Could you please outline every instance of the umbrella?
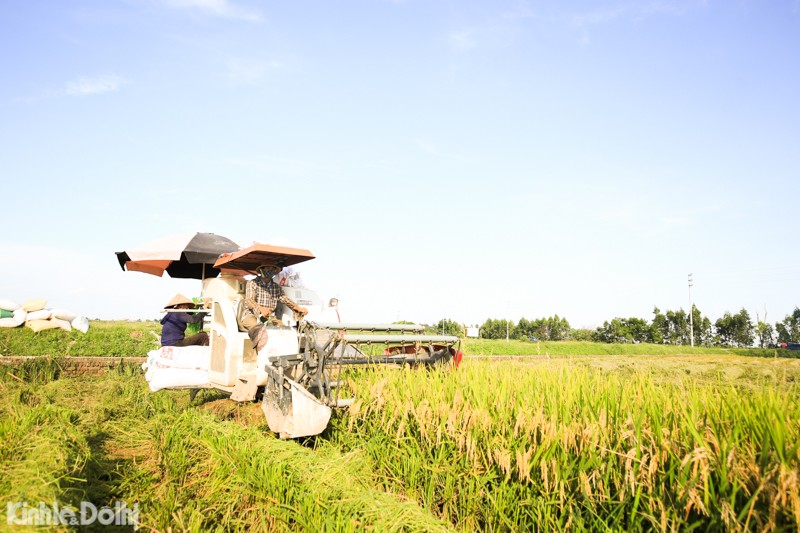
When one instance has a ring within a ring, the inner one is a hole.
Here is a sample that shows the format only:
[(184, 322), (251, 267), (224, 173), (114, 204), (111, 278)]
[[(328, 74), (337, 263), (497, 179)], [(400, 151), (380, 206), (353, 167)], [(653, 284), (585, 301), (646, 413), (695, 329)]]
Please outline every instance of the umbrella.
[(257, 243), (253, 244), (234, 253), (224, 253), (213, 266), (223, 269), (248, 273), (255, 273), (260, 265), (271, 265), (281, 268), (316, 258), (309, 250)]
[(116, 252), (119, 263), (123, 270), (143, 272), (161, 277), (165, 271), (173, 278), (185, 278), (200, 279), (217, 276), (221, 270), (212, 266), (221, 254), (239, 250), (240, 246), (228, 238), (210, 233), (189, 233), (170, 236), (150, 242), (122, 252)]

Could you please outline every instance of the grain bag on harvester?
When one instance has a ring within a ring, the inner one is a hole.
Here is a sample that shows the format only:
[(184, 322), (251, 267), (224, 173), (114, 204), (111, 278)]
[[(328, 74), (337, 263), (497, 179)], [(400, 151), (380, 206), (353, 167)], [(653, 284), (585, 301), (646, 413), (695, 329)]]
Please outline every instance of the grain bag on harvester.
[[(298, 304), (307, 308), (310, 314), (296, 323), (292, 311), (279, 304), (276, 313), (283, 325), (267, 325), (267, 343), (258, 353), (248, 335), (238, 324), (239, 309), (244, 299), (245, 286), (244, 273), (254, 274), (263, 265), (283, 268), (315, 258), (308, 250), (257, 244), (239, 251), (222, 255), (213, 266), (223, 271), (219, 277), (204, 280), (202, 296), (213, 300), (210, 325), (210, 363), (208, 376), (211, 387), (230, 392), (232, 401), (253, 401), (263, 389), (262, 407), (270, 429), (286, 439), (320, 434), (326, 428), (333, 408), (347, 406), (353, 400), (339, 397), (341, 372), (349, 365), (430, 365), (460, 362), (461, 354), (455, 347), (461, 340), (456, 336), (424, 335), (422, 326), (402, 324), (351, 324), (338, 322), (334, 301), (324, 302), (314, 290), (297, 287), (283, 287), (284, 293)], [(387, 347), (380, 356), (366, 355), (361, 347), (374, 344)]]

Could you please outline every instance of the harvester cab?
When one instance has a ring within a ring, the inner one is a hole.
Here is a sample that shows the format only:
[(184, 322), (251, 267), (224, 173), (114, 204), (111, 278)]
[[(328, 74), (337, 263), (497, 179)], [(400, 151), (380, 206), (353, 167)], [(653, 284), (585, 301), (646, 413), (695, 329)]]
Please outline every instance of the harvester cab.
[(266, 325), (267, 342), (259, 352), (255, 349), (247, 333), (239, 324), (239, 311), (244, 299), (247, 274), (255, 274), (260, 265), (272, 265), (282, 268), (313, 259), (313, 255), (307, 250), (259, 244), (255, 244), (237, 252), (221, 255), (214, 266), (223, 272), (218, 277), (203, 280), (202, 297), (211, 299), (208, 386), (230, 393), (232, 401), (250, 402), (261, 396), (261, 406), (271, 430), (288, 439), (319, 434), (326, 428), (334, 408), (348, 406), (353, 399), (340, 397), (341, 387), (348, 366), (369, 365), (420, 365), (457, 364), (461, 361), (460, 340), (457, 336), (426, 335), (422, 326), (406, 324), (341, 323), (339, 319), (335, 299), (325, 301), (313, 290), (302, 287), (282, 287), (286, 295), (309, 310), (309, 314), (297, 322), (291, 310), (279, 307), (275, 311), (282, 325)]

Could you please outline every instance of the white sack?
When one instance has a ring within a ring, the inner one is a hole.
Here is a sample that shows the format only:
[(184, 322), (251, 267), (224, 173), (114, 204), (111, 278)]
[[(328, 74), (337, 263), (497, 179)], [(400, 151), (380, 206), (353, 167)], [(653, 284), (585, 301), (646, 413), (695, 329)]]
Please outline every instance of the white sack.
[(51, 311), (47, 309), (40, 309), (42, 310), (29, 311), (27, 315), (27, 320), (49, 320), (52, 316)]
[(169, 346), (148, 352), (147, 364), (151, 368), (172, 368), (187, 369), (208, 370), (210, 365), (210, 358), (211, 352), (209, 346), (198, 346), (178, 347)]
[(27, 312), (21, 308), (17, 308), (13, 313), (13, 317), (9, 317), (0, 319), (0, 327), (18, 327), (24, 324), (26, 320), (27, 316)]
[(70, 321), (70, 322), (79, 316), (77, 313), (69, 310), (61, 309), (51, 309), (52, 317), (57, 318), (63, 320)]
[(60, 319), (56, 318), (51, 318), (51, 322), (56, 323), (60, 329), (67, 331), (71, 331), (72, 327), (70, 321)]
[(21, 307), (14, 311), (13, 321), (14, 319), (19, 327), (27, 320), (27, 312)]
[(156, 369), (152, 368), (148, 370), (150, 377), (148, 383), (151, 391), (155, 392), (162, 389), (201, 388), (211, 388), (208, 377), (207, 371), (203, 370), (180, 369), (174, 368), (162, 368)]
[(40, 310), (45, 308), (47, 301), (42, 299), (31, 299), (22, 304), (22, 308), (29, 312), (36, 311)]
[(79, 316), (71, 321), (71, 327), (86, 334), (89, 328), (89, 322), (87, 318), (82, 316)]
[(20, 305), (13, 301), (5, 299), (0, 299), (0, 309), (3, 309), (9, 311), (14, 311), (20, 307)]
[(50, 320), (35, 319), (33, 320), (26, 320), (25, 325), (37, 333), (45, 330), (52, 329), (56, 329), (60, 327)]

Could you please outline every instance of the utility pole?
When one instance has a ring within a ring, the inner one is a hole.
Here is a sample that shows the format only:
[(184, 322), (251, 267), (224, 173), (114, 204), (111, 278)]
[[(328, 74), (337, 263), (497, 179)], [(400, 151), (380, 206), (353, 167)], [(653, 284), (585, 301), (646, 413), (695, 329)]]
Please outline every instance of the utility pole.
[(693, 308), (692, 295), (691, 291), (693, 284), (693, 280), (692, 273), (688, 273), (688, 284), (690, 307), (690, 343), (692, 347), (694, 346), (693, 335)]
[(510, 315), (510, 302), (507, 306), (507, 311), (506, 316), (507, 314), (506, 323), (507, 328), (506, 340), (508, 343), (509, 339), (510, 319), (508, 318)]

